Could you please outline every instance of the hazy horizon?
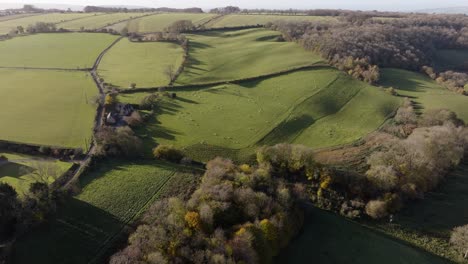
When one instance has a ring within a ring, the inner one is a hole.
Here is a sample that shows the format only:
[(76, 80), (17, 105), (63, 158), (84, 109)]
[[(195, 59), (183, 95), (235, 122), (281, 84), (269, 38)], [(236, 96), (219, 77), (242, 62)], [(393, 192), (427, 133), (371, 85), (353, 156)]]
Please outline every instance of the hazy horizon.
[(44, 4), (69, 5), (76, 5), (80, 6), (93, 5), (123, 5), (153, 7), (172, 7), (177, 8), (192, 7), (211, 8), (231, 5), (238, 6), (242, 8), (261, 8), (284, 9), (288, 8), (299, 9), (319, 9), (323, 8), (338, 9), (369, 10), (407, 11), (440, 8), (446, 8), (462, 6), (468, 6), (467, 0), (430, 1), (418, 0), (411, 1), (397, 0), (390, 2), (381, 2), (366, 0), (358, 1), (336, 0), (323, 1), (311, 0), (295, 0), (289, 1), (269, 0), (258, 0), (254, 1), (246, 0), (196, 0), (179, 0), (175, 1), (165, 0), (158, 1), (144, 0), (135, 0), (131, 2), (120, 0), (70, 0), (65, 3), (51, 0), (15, 1), (0, 1), (0, 5)]

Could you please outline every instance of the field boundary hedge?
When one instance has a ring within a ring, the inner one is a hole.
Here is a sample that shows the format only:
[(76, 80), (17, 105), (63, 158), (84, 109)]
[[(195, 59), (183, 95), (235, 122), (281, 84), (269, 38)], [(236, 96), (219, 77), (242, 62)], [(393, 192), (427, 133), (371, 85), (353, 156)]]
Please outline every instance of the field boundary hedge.
[(163, 89), (169, 89), (175, 91), (182, 89), (191, 88), (200, 88), (209, 86), (213, 86), (225, 84), (238, 84), (243, 82), (275, 77), (294, 72), (309, 69), (331, 68), (331, 66), (327, 64), (321, 63), (317, 63), (310, 65), (300, 66), (277, 72), (260, 75), (252, 77), (230, 80), (219, 81), (207, 83), (192, 84), (184, 85), (170, 86), (166, 86), (143, 88), (127, 89), (123, 90), (119, 90), (119, 93), (126, 94), (130, 94), (144, 92), (155, 92), (162, 88)]

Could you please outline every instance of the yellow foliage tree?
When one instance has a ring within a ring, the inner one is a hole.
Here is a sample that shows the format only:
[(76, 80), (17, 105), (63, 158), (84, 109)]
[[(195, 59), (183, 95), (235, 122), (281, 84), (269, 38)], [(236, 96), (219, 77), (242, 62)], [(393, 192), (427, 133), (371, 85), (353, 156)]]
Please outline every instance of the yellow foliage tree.
[(108, 93), (105, 97), (105, 105), (111, 105), (115, 103), (115, 99), (114, 96), (113, 96), (109, 94)]
[(330, 185), (332, 183), (332, 179), (330, 175), (327, 173), (326, 173), (322, 175), (320, 181), (320, 188), (323, 189), (327, 189)]
[(201, 219), (199, 214), (200, 213), (191, 211), (192, 212), (187, 212), (184, 218), (187, 224), (190, 228), (197, 229), (201, 229)]
[(260, 227), (266, 238), (270, 241), (276, 241), (278, 238), (278, 232), (276, 227), (267, 219), (263, 219), (260, 223)]
[(239, 169), (243, 172), (247, 174), (249, 174), (253, 171), (252, 170), (251, 166), (247, 164), (244, 164), (240, 166)]

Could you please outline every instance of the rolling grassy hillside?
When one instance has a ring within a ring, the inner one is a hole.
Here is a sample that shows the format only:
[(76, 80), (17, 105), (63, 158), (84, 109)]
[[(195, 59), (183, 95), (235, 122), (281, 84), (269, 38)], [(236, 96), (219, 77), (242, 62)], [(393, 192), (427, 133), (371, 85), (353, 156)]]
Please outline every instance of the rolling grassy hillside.
[(127, 39), (122, 39), (119, 43), (110, 50), (104, 57), (99, 67), (99, 75), (104, 78), (106, 82), (124, 88), (128, 88), (131, 83), (136, 83), (138, 87), (151, 87), (168, 85), (170, 80), (164, 73), (167, 66), (172, 65), (177, 69), (182, 62), (183, 58), (183, 49), (178, 45), (173, 43), (161, 42), (147, 42), (143, 43), (137, 42), (131, 42)]
[(21, 18), (24, 18), (29, 16), (33, 16), (36, 14), (16, 14), (14, 15), (0, 16), (0, 22), (8, 21), (9, 20), (13, 20)]
[[(9, 162), (0, 166), (0, 182), (8, 184), (15, 188), (20, 197), (24, 196), (29, 190), (30, 183), (39, 182), (44, 182), (50, 184), (56, 180), (56, 177), (59, 177), (69, 169), (72, 165), (71, 163), (63, 162), (51, 159), (43, 159), (31, 156), (19, 154), (5, 153), (0, 152), (0, 156), (4, 156), (8, 158)], [(38, 167), (45, 171), (50, 171), (49, 175), (45, 177), (37, 174), (35, 172)]]
[(49, 34), (41, 34), (19, 37), (0, 42), (0, 67), (27, 67), (50, 68), (64, 68), (68, 69), (87, 68), (92, 67), (98, 55), (112, 43), (118, 37), (107, 34), (85, 33), (68, 33), (60, 34), (53, 33)]
[(82, 19), (62, 23), (58, 24), (58, 26), (66, 29), (77, 30), (81, 28), (88, 29), (97, 29), (102, 28), (121, 21), (146, 15), (146, 13), (111, 13), (109, 14), (105, 14), (93, 16)]
[(1, 122), (0, 140), (5, 140), (25, 143), (67, 147), (87, 147), (86, 141), (91, 138), (96, 107), (92, 102), (93, 98), (98, 92), (89, 73), (81, 72), (48, 71), (38, 70), (20, 70), (0, 69), (0, 78), (2, 82), (0, 89), (0, 118)]
[(216, 19), (206, 24), (206, 28), (213, 28), (236, 27), (247, 26), (260, 25), (264, 25), (269, 22), (272, 22), (280, 20), (289, 21), (336, 21), (336, 18), (332, 17), (314, 16), (299, 16), (277, 15), (227, 15), (217, 19)]
[(455, 112), (461, 118), (466, 122), (468, 122), (468, 97), (457, 94), (439, 85), (428, 77), (418, 73), (403, 70), (393, 69), (383, 69), (381, 73), (381, 79), (380, 83), (385, 86), (395, 87), (400, 95), (408, 97), (416, 103), (418, 108), (422, 111), (429, 109), (438, 109), (445, 108)]
[(226, 81), (261, 75), (280, 71), (299, 66), (310, 65), (314, 63), (322, 62), (321, 57), (314, 53), (306, 51), (295, 43), (279, 42), (275, 40), (280, 33), (262, 29), (246, 29), (248, 30), (230, 31), (216, 31), (203, 33), (195, 35), (187, 35), (190, 40), (189, 60), (188, 65), (183, 73), (177, 78), (176, 84), (185, 85), (183, 84), (206, 83), (220, 81)]
[(206, 22), (216, 15), (212, 14), (206, 14), (184, 13), (164, 13), (133, 20), (131, 21), (128, 26), (130, 32), (138, 32), (142, 33), (149, 32), (161, 32), (170, 25), (175, 22), (179, 20), (191, 20), (195, 25), (199, 25)]
[[(69, 14), (63, 13), (54, 13), (50, 14), (46, 14), (27, 16), (20, 18), (12, 20), (4, 21), (0, 21), (0, 35), (7, 34), (13, 29), (14, 29), (18, 26), (23, 26), (25, 29), (29, 25), (34, 24), (38, 22), (55, 23), (59, 23), (65, 21), (80, 19), (87, 17), (93, 16), (96, 14), (82, 13), (75, 13)], [(62, 27), (61, 25), (57, 25), (58, 28)]]
[(309, 263), (312, 259), (314, 263), (346, 263), (353, 264), (374, 263), (391, 264), (395, 263), (404, 264), (448, 264), (452, 262), (443, 259), (382, 234), (368, 229), (334, 214), (317, 209), (309, 208), (303, 230), (297, 239), (293, 241), (278, 259), (277, 263), (287, 263), (296, 264)]
[(67, 202), (67, 206), (61, 207), (56, 220), (24, 238), (17, 245), (14, 263), (74, 263), (78, 264), (85, 263), (103, 263), (103, 259), (99, 259), (117, 240), (122, 239), (121, 235), (125, 228), (134, 221), (144, 210), (149, 205), (165, 192), (171, 181), (194, 177), (193, 175), (178, 171), (178, 167), (159, 162), (141, 162), (133, 163), (116, 161), (104, 163), (95, 171), (84, 177), (80, 182), (82, 192)]
[[(311, 70), (298, 71), (277, 77), (237, 84), (231, 84), (195, 89), (182, 88), (173, 90), (177, 93), (177, 99), (166, 100), (161, 103), (152, 123), (138, 131), (145, 139), (149, 148), (157, 143), (172, 144), (185, 149), (192, 158), (203, 160), (208, 160), (218, 155), (238, 159), (237, 154), (232, 152), (246, 152), (239, 155), (253, 153), (254, 148), (266, 144), (270, 145), (282, 142), (292, 142), (313, 147), (327, 147), (351, 142), (378, 128), (399, 105), (400, 99), (390, 96), (379, 89), (354, 80), (334, 69), (325, 67)], [(138, 103), (144, 94), (121, 95), (119, 100)]]

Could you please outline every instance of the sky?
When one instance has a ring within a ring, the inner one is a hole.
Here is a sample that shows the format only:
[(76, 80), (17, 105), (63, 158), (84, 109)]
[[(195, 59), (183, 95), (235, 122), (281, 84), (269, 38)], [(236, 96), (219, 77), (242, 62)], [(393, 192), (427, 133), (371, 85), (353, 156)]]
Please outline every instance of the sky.
[(0, 0), (0, 3), (56, 3), (74, 5), (125, 5), (155, 7), (175, 7), (179, 8), (186, 7), (193, 7), (210, 8), (231, 5), (238, 6), (242, 8), (269, 8), (284, 9), (288, 8), (305, 9), (318, 9), (323, 8), (342, 9), (365, 10), (387, 10), (392, 11), (396, 10), (407, 11), (426, 9), (451, 7), (464, 6), (468, 6), (468, 0), (447, 0), (443, 1), (427, 0), (388, 0), (384, 1), (378, 0), (130, 0), (69, 0), (65, 1), (51, 0)]

